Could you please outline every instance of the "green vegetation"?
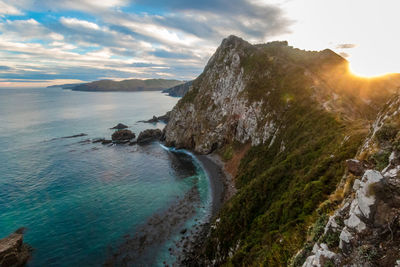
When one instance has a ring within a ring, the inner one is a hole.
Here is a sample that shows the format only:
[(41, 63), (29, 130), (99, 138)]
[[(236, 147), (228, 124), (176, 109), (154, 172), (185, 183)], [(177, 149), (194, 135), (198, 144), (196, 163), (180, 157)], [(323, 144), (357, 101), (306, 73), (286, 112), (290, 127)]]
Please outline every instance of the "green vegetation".
[(232, 159), (234, 151), (233, 146), (231, 145), (226, 145), (223, 150), (222, 154), (222, 158), (224, 161), (228, 161), (228, 160)]
[(390, 152), (385, 150), (381, 150), (371, 155), (370, 160), (375, 163), (375, 165), (376, 169), (380, 171), (382, 170), (388, 165), (389, 161)]
[[(236, 181), (239, 191), (220, 213), (221, 222), (209, 240), (207, 252), (209, 258), (214, 258), (217, 245), (225, 256), (240, 240), (240, 248), (231, 259), (225, 258), (231, 264), (238, 266), (249, 266), (262, 264), (268, 266), (284, 266), (293, 255), (302, 247), (306, 240), (307, 226), (318, 218), (318, 222), (314, 228), (316, 240), (321, 235), (326, 216), (318, 215), (317, 208), (334, 191), (344, 172), (344, 160), (354, 157), (364, 135), (360, 134), (355, 134), (348, 140), (342, 144), (345, 134), (349, 134), (349, 129), (335, 119), (329, 114), (320, 110), (310, 101), (297, 97), (296, 105), (284, 113), (283, 124), (285, 128), (269, 148), (268, 144), (252, 147), (246, 156), (242, 159)], [(282, 141), (286, 144), (286, 150), (280, 153), (280, 145)]]
[(389, 142), (393, 141), (396, 136), (398, 132), (399, 128), (396, 124), (385, 124), (377, 131), (375, 137), (376, 135), (377, 140), (380, 144), (384, 144), (385, 142)]
[(193, 88), (189, 91), (178, 101), (177, 106), (180, 107), (181, 107), (187, 103), (193, 103), (193, 102), (197, 95), (199, 90), (198, 87), (194, 87), (193, 85)]

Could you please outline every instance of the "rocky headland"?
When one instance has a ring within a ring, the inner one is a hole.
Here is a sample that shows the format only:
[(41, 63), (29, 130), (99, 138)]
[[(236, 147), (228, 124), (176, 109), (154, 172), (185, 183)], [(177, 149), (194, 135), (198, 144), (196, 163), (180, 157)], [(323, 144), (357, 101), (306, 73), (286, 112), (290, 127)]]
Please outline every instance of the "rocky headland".
[[(200, 266), (215, 265), (251, 266), (255, 265), (278, 266), (292, 265), (297, 266), (336, 266), (344, 264), (360, 266), (392, 266), (396, 264), (400, 241), (397, 224), (397, 199), (400, 195), (397, 186), (398, 131), (400, 123), (397, 119), (400, 107), (398, 101), (393, 99), (400, 85), (400, 77), (396, 74), (367, 79), (354, 76), (349, 70), (349, 64), (345, 59), (328, 49), (321, 51), (304, 51), (289, 46), (287, 42), (273, 42), (265, 44), (253, 45), (236, 36), (231, 36), (223, 41), (201, 74), (171, 112), (169, 121), (165, 129), (164, 138), (167, 145), (192, 150), (199, 154), (218, 154), (224, 163), (224, 169), (233, 179), (237, 191), (222, 207), (203, 234), (197, 247), (188, 253), (187, 263)], [(381, 121), (393, 118), (386, 128)]]

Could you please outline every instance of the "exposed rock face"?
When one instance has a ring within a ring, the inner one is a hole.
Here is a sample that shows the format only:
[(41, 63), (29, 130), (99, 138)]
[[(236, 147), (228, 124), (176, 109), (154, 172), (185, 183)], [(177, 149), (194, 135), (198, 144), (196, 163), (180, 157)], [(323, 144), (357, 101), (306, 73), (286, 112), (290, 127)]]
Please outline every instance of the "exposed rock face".
[(119, 130), (113, 133), (112, 136), (112, 141), (119, 143), (123, 142), (127, 142), (135, 138), (135, 134), (132, 131), (128, 130), (124, 129), (126, 130)]
[(162, 135), (162, 131), (159, 129), (148, 129), (146, 130), (141, 132), (138, 137), (137, 139), (137, 143), (139, 144), (143, 144), (157, 140), (161, 140), (160, 139)]
[(119, 130), (128, 128), (128, 126), (121, 123), (118, 123), (117, 125), (109, 129), (118, 129)]
[[(193, 82), (193, 86), (186, 96), (196, 94), (196, 101), (183, 104), (183, 100), (172, 110), (170, 121), (166, 128), (166, 142), (170, 145), (191, 148), (200, 153), (206, 154), (218, 147), (223, 145), (226, 139), (234, 139), (243, 143), (250, 141), (255, 145), (267, 140), (276, 132), (275, 114), (271, 113), (266, 118), (258, 118), (262, 108), (263, 102), (259, 101), (250, 102), (243, 94), (250, 77), (244, 77), (244, 71), (240, 60), (248, 56), (255, 48), (244, 40), (232, 36), (224, 41), (210, 60), (201, 76)], [(263, 75), (269, 76), (268, 72)]]
[(31, 252), (31, 248), (27, 245), (23, 243), (23, 234), (16, 232), (7, 237), (0, 240), (0, 266), (5, 267), (14, 266), (12, 267), (24, 266), (28, 260), (30, 256)]
[[(370, 87), (365, 81), (359, 80), (349, 73), (347, 61), (329, 49), (319, 52), (310, 52), (298, 50), (288, 46), (286, 42), (276, 42), (260, 45), (253, 45), (235, 36), (225, 39), (209, 61), (203, 72), (193, 83), (191, 88), (172, 110), (169, 123), (166, 127), (166, 144), (172, 146), (190, 148), (199, 153), (206, 154), (223, 145), (228, 141), (237, 141), (241, 143), (250, 143), (254, 146), (267, 143), (273, 143), (277, 135), (282, 131), (281, 122), (286, 110), (290, 108), (295, 102), (305, 97), (311, 97), (322, 109), (350, 119), (372, 118), (388, 98), (389, 93), (395, 89), (393, 80), (370, 80)], [(375, 92), (373, 88), (379, 88), (379, 95)], [(297, 91), (288, 88), (298, 86)], [(400, 85), (400, 79), (393, 79)], [(291, 82), (297, 81), (297, 85)]]
[(355, 176), (359, 176), (363, 175), (365, 171), (365, 167), (364, 167), (363, 163), (358, 160), (352, 159), (350, 159), (346, 161), (347, 167), (350, 173), (354, 174)]
[(178, 97), (182, 97), (189, 91), (191, 86), (192, 86), (193, 81), (190, 81), (183, 84), (175, 86), (171, 88), (163, 90), (162, 92), (164, 93), (168, 93), (169, 96)]
[[(369, 136), (364, 143), (359, 155), (371, 160), (378, 168), (381, 162), (376, 162), (375, 155), (387, 155), (387, 166), (381, 171), (374, 169), (363, 171), (360, 160), (347, 160), (349, 171), (354, 174), (359, 175), (364, 172), (361, 179), (355, 179), (353, 186), (353, 194), (344, 200), (340, 208), (330, 218), (325, 228), (324, 234), (314, 246), (322, 246), (321, 241), (328, 236), (339, 236), (339, 246), (330, 248), (336, 252), (329, 260), (337, 266), (398, 266), (400, 258), (400, 178), (399, 174), (400, 168), (398, 139), (400, 138), (398, 133), (400, 129), (400, 97), (396, 97), (388, 103), (379, 115)], [(313, 250), (311, 255), (307, 259), (303, 266), (323, 266), (320, 261), (326, 259), (323, 255)], [(392, 131), (387, 129), (397, 129)]]

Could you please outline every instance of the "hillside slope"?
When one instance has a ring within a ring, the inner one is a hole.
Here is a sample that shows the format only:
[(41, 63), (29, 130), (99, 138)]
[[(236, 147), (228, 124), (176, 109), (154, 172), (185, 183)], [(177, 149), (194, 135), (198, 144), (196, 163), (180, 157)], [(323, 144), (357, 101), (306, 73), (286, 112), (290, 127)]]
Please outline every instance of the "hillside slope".
[(199, 77), (194, 81), (191, 89), (177, 104), (171, 112), (170, 120), (165, 129), (165, 140), (168, 145), (190, 149), (202, 154), (214, 152), (220, 154), (230, 167), (228, 171), (234, 175), (238, 192), (222, 209), (198, 260), (210, 264), (258, 265), (279, 266), (286, 265), (307, 240), (305, 234), (308, 228), (320, 215), (332, 211), (343, 198), (342, 193), (325, 202), (336, 189), (345, 172), (345, 160), (355, 156), (363, 140), (368, 134), (369, 125), (400, 84), (396, 75), (373, 79), (363, 79), (352, 75), (348, 69), (348, 62), (330, 50), (318, 52), (304, 51), (290, 47), (286, 42), (274, 42), (255, 46), (233, 35), (224, 40)]

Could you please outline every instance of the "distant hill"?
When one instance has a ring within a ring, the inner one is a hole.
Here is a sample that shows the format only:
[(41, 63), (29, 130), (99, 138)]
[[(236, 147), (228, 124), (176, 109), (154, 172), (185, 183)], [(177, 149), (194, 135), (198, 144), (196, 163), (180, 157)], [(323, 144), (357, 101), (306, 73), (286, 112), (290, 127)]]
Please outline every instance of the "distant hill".
[(107, 80), (93, 81), (95, 82), (81, 84), (68, 89), (79, 91), (160, 91), (164, 89), (172, 87), (184, 83), (178, 80), (154, 79), (149, 79), (145, 80), (137, 79), (128, 79), (130, 80), (117, 81)]
[(54, 85), (46, 87), (48, 88), (58, 88), (67, 89), (71, 89), (77, 86), (83, 84), (81, 83), (77, 83), (75, 84), (70, 84)]
[(168, 93), (169, 96), (178, 97), (183, 97), (189, 90), (192, 85), (193, 81), (190, 81), (183, 84), (178, 85), (171, 88), (166, 89), (161, 92), (166, 93)]

